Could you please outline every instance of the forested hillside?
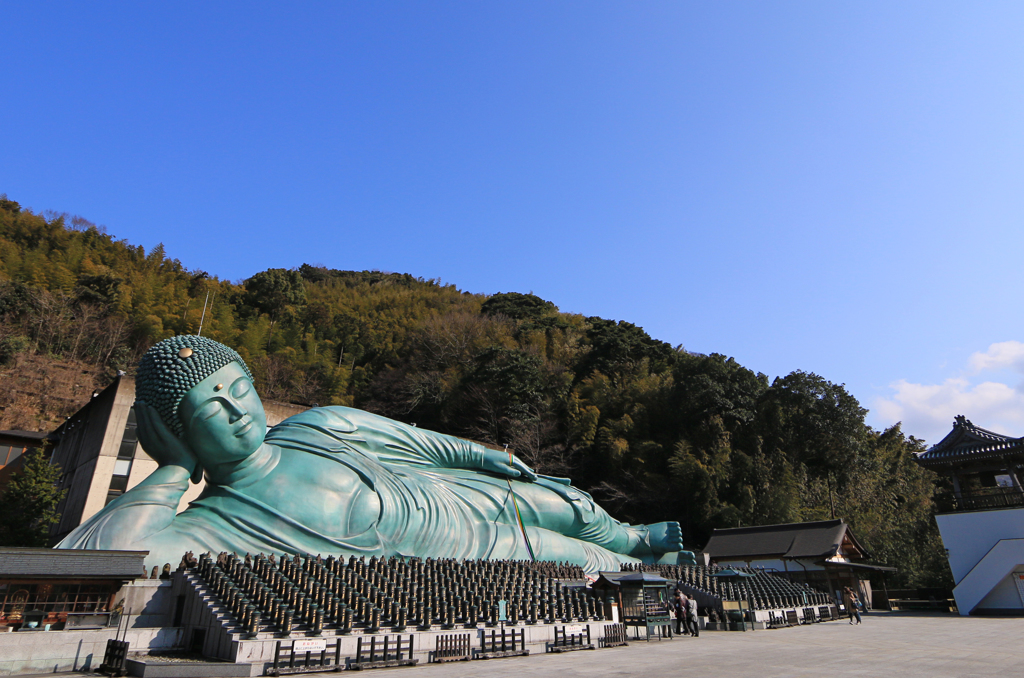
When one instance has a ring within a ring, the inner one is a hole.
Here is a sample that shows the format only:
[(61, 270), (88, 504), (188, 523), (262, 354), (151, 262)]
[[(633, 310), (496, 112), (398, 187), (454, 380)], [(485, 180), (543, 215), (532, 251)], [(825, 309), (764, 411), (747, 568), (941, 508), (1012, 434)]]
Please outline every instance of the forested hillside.
[[(247, 361), (264, 397), (303, 403), (353, 405), (424, 427), (510, 448), (542, 473), (570, 476), (619, 518), (633, 522), (679, 519), (689, 547), (700, 548), (715, 527), (844, 517), (878, 562), (900, 567), (897, 585), (942, 585), (949, 578), (932, 515), (937, 479), (911, 462), (922, 443), (895, 427), (878, 433), (864, 424), (866, 411), (844, 387), (810, 372), (797, 371), (773, 381), (721, 355), (698, 355), (656, 340), (631, 323), (563, 313), (552, 303), (528, 294), (477, 295), (404, 274), (340, 271), (303, 264), (298, 270), (268, 269), (236, 285), (167, 257), (161, 245), (149, 250), (116, 239), (82, 218), (29, 212), (7, 198), (0, 200), (0, 378), (5, 393), (0, 428), (50, 428), (120, 370), (131, 371), (141, 354), (156, 341), (178, 333), (202, 333), (237, 349)], [(73, 375), (60, 399), (46, 400), (26, 385), (45, 382), (47, 372)]]

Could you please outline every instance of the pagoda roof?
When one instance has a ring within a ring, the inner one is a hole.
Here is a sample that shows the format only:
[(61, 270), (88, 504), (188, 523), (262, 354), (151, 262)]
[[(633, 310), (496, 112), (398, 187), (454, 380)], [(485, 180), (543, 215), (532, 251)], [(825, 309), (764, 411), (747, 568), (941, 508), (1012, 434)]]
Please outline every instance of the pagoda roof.
[(1017, 438), (1004, 435), (976, 426), (962, 415), (958, 415), (954, 421), (953, 429), (938, 443), (924, 452), (917, 455), (916, 460), (923, 466), (931, 468), (973, 463), (999, 459), (1003, 457), (1024, 454), (1024, 438)]

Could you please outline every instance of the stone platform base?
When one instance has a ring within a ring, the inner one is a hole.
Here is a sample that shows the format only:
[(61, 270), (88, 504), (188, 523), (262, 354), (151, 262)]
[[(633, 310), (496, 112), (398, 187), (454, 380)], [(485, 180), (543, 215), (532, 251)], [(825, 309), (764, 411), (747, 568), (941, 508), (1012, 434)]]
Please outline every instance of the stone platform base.
[(220, 662), (173, 662), (145, 661), (128, 659), (126, 663), (128, 675), (140, 678), (250, 678), (252, 670), (249, 665)]

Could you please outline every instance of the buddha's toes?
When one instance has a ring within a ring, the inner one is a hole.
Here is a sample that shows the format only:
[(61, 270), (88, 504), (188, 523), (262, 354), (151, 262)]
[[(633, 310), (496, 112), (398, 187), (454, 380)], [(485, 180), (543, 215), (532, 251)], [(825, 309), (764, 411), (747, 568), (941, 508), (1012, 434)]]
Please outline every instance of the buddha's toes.
[(682, 533), (679, 523), (674, 521), (662, 522), (648, 525), (650, 545), (653, 552), (658, 553), (665, 553), (679, 551), (683, 549)]

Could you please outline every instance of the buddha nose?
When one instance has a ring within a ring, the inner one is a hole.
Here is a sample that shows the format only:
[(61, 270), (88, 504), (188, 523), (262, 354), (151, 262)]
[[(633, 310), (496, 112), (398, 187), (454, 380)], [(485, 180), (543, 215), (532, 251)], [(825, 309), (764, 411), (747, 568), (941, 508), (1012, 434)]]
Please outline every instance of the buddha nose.
[(230, 422), (233, 423), (237, 421), (248, 414), (247, 410), (238, 402), (233, 398), (229, 397), (224, 399), (225, 401), (225, 407), (228, 413)]

